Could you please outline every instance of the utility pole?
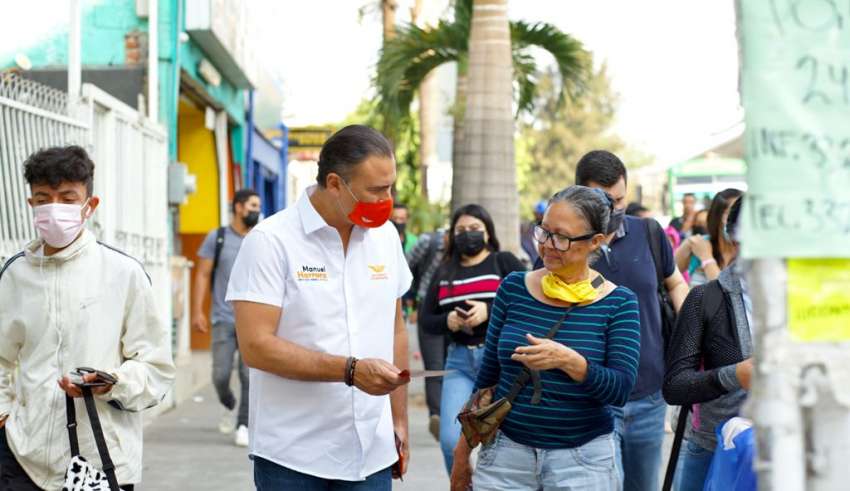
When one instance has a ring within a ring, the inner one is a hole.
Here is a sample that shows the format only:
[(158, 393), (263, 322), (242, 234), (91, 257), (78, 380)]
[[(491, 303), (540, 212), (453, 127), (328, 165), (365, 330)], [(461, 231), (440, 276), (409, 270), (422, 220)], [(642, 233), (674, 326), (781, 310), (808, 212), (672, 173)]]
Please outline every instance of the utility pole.
[(72, 115), (76, 115), (81, 92), (81, 11), (80, 0), (71, 0), (69, 4), (70, 10), (70, 19), (68, 43), (68, 66), (67, 83), (69, 111)]
[(743, 211), (742, 255), (753, 305), (755, 369), (747, 412), (753, 418), (758, 449), (755, 465), (760, 490), (850, 490), (850, 268), (850, 148), (850, 58), (850, 11), (831, 0), (736, 0), (741, 61), (741, 95), (746, 114), (746, 158), (748, 166), (748, 188)]

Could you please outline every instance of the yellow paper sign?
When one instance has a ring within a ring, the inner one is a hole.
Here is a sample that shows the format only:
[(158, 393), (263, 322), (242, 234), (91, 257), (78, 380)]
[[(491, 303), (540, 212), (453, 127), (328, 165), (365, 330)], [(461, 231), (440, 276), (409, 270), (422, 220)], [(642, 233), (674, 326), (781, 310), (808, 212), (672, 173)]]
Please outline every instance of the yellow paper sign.
[(789, 329), (792, 339), (803, 342), (830, 342), (850, 340), (850, 259), (788, 259), (788, 313)]

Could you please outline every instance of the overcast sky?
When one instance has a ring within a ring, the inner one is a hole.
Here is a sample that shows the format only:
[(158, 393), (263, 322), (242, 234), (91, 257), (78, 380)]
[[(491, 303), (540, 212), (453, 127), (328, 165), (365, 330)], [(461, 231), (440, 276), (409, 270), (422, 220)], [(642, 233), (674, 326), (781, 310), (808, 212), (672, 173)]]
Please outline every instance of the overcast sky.
[[(510, 0), (510, 17), (530, 21), (547, 20), (581, 40), (592, 51), (597, 62), (606, 62), (613, 86), (621, 97), (615, 130), (630, 143), (662, 160), (683, 158), (741, 119), (737, 90), (737, 49), (733, 0)], [(255, 24), (252, 31), (258, 42), (258, 57), (266, 69), (282, 78), (284, 90), (284, 112), (288, 125), (298, 125), (339, 121), (352, 111), (361, 99), (371, 95), (369, 84), (381, 39), (380, 13), (377, 0), (248, 0)], [(0, 53), (28, 45), (67, 22), (66, 0), (29, 0), (25, 2), (9, 2), (0, 20)], [(424, 0), (433, 17), (446, 9), (447, 0)], [(400, 0), (399, 19), (407, 21), (412, 0)], [(85, 0), (87, 5), (99, 0)]]
[[(734, 4), (732, 0), (515, 0), (509, 2), (511, 18), (531, 21), (546, 20), (578, 38), (592, 51), (597, 62), (606, 62), (613, 86), (621, 97), (615, 130), (631, 144), (663, 160), (685, 158), (741, 119), (737, 88), (737, 46), (735, 36)], [(275, 46), (268, 56), (283, 78), (285, 90), (285, 116), (296, 125), (337, 121), (352, 111), (360, 100), (371, 95), (369, 84), (381, 39), (380, 14), (376, 7), (367, 7), (365, 16), (358, 21), (360, 7), (378, 4), (364, 0), (313, 0), (309, 2), (270, 2), (261, 7), (271, 9), (272, 15), (258, 16), (266, 37), (265, 47)], [(407, 21), (412, 0), (400, 0), (399, 18)], [(444, 0), (425, 0), (438, 16), (448, 3)]]

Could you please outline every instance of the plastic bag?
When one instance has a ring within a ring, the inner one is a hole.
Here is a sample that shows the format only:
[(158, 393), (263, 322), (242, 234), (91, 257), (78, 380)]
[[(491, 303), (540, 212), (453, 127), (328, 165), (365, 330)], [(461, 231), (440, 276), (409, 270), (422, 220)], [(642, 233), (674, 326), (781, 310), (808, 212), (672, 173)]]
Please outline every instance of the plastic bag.
[(704, 486), (704, 491), (753, 491), (757, 489), (756, 477), (753, 467), (755, 451), (755, 442), (753, 429), (750, 421), (736, 417), (719, 426), (716, 431), (718, 443)]

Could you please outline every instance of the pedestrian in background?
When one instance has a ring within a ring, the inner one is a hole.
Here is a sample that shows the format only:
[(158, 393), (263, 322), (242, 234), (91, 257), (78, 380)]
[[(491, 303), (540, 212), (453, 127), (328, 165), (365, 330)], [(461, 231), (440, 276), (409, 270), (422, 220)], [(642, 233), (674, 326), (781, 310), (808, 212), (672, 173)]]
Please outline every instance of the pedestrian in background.
[(440, 408), (440, 442), (447, 471), (451, 473), (453, 452), (462, 430), (456, 418), (472, 391), (481, 361), (492, 301), (502, 279), (512, 272), (526, 269), (511, 252), (500, 251), (493, 221), (489, 213), (481, 205), (469, 204), (459, 208), (454, 212), (449, 230), (448, 244), (442, 265), (432, 280), (420, 314), (423, 328), (430, 333), (448, 335), (450, 339), (445, 368), (452, 371), (443, 378)]
[[(620, 486), (613, 418), (610, 407), (625, 405), (635, 382), (640, 352), (640, 329), (637, 297), (627, 288), (615, 285), (590, 268), (591, 257), (604, 245), (613, 203), (602, 191), (574, 185), (556, 194), (534, 234), (545, 267), (528, 273), (512, 273), (504, 280), (493, 303), (483, 360), (474, 388), (495, 387), (494, 401), (516, 391), (515, 381), (523, 370), (531, 370), (533, 383), (522, 385), (494, 440), (481, 449), (472, 482), (473, 489), (492, 491), (618, 490)], [(470, 479), (470, 449), (466, 440), (461, 438), (456, 448), (451, 489), (458, 491), (467, 489)]]
[(537, 249), (537, 245), (532, 236), (535, 227), (540, 224), (547, 205), (546, 200), (541, 200), (536, 203), (533, 211), (534, 215), (533, 220), (525, 223), (521, 225), (520, 240), (521, 246), (529, 261), (528, 264), (533, 265), (538, 261), (539, 257)]
[(303, 491), (356, 489), (390, 491), (392, 475), (403, 476), (408, 458), (407, 384), (409, 380), (407, 331), (402, 315), (401, 297), (409, 289), (411, 278), (396, 228), (388, 222), (393, 209), (391, 191), (396, 178), (396, 166), (391, 145), (383, 135), (368, 126), (352, 125), (339, 130), (325, 142), (319, 156), (317, 185), (307, 189), (295, 206), (286, 209), (261, 222), (246, 238), (235, 262), (226, 300), (233, 303), (240, 347), (251, 376), (250, 454), (254, 464), (255, 485), (259, 491), (299, 489)]
[(132, 490), (142, 479), (142, 412), (160, 403), (170, 388), (175, 375), (168, 327), (159, 316), (150, 279), (138, 261), (99, 241), (84, 225), (102, 203), (93, 193), (94, 164), (82, 147), (68, 146), (40, 150), (29, 157), (24, 166), (24, 176), (31, 189), (30, 204), (39, 238), (28, 244), (22, 252), (13, 256), (0, 270), (0, 491), (61, 490), (72, 455), (68, 429), (76, 431), (80, 455), (93, 460), (98, 453), (88, 417), (77, 418), (81, 431), (66, 421), (66, 408), (74, 408), (77, 415), (83, 413), (83, 404), (65, 397), (81, 398), (81, 389), (67, 374), (81, 367), (90, 367), (111, 375), (107, 383), (95, 373), (83, 375), (82, 382), (100, 382), (106, 384), (92, 389), (104, 440), (112, 461), (116, 480), (123, 490)]
[(409, 254), (415, 246), (417, 241), (417, 236), (409, 231), (406, 226), (409, 219), (409, 211), (406, 205), (402, 203), (394, 203), (390, 220), (397, 230), (405, 254)]
[(670, 223), (680, 234), (681, 238), (684, 239), (688, 237), (692, 234), (692, 229), (696, 212), (696, 205), (697, 201), (696, 196), (692, 193), (685, 193), (682, 198), (682, 202), (683, 212), (681, 216), (673, 218)]
[[(243, 189), (235, 192), (231, 206), (232, 215), (230, 225), (209, 232), (198, 251), (194, 287), (192, 291), (192, 326), (203, 334), (209, 332), (209, 322), (204, 311), (204, 300), (211, 287), (212, 294), (212, 373), (213, 385), (224, 410), (219, 423), (219, 431), (226, 434), (235, 431), (234, 442), (237, 446), (246, 447), (249, 442), (248, 426), (249, 422), (249, 376), (238, 347), (233, 309), (225, 300), (226, 291), (232, 268), (245, 236), (259, 221), (261, 206), (259, 195), (251, 189)], [(238, 371), (240, 386), (238, 410), (234, 419), (237, 402), (230, 384), (235, 354), (238, 355)]]
[[(413, 277), (411, 289), (414, 293), (414, 300), (412, 320), (417, 325), (417, 334), (420, 352), (425, 370), (444, 370), (447, 345), (447, 336), (444, 332), (436, 333), (428, 332), (422, 325), (422, 317), (417, 314), (422, 305), (432, 278), (441, 265), (447, 245), (448, 237), (444, 230), (439, 229), (433, 232), (422, 234), (417, 241), (416, 245), (407, 258)], [(428, 431), (439, 442), (440, 420), (440, 403), (443, 377), (427, 377), (424, 382), (425, 386), (426, 404), (429, 412)]]
[(685, 441), (678, 459), (673, 488), (679, 491), (702, 491), (717, 443), (716, 432), (718, 425), (739, 414), (749, 390), (753, 367), (752, 302), (743, 277), (734, 265), (739, 246), (737, 234), (742, 198), (737, 198), (731, 207), (723, 233), (734, 248), (727, 264), (717, 279), (693, 288), (685, 301), (674, 333), (668, 358), (664, 387), (664, 396), (668, 403), (678, 405), (699, 405), (698, 418), (695, 411), (685, 431)]
[(742, 191), (732, 188), (728, 188), (715, 195), (707, 214), (707, 227), (704, 234), (698, 234), (704, 230), (698, 227), (695, 222), (692, 235), (685, 240), (675, 253), (675, 260), (680, 271), (687, 271), (690, 279), (689, 285), (693, 287), (718, 278), (722, 269), (728, 265), (737, 253), (737, 246), (725, 238), (724, 229), (729, 210), (734, 202), (742, 195)]

